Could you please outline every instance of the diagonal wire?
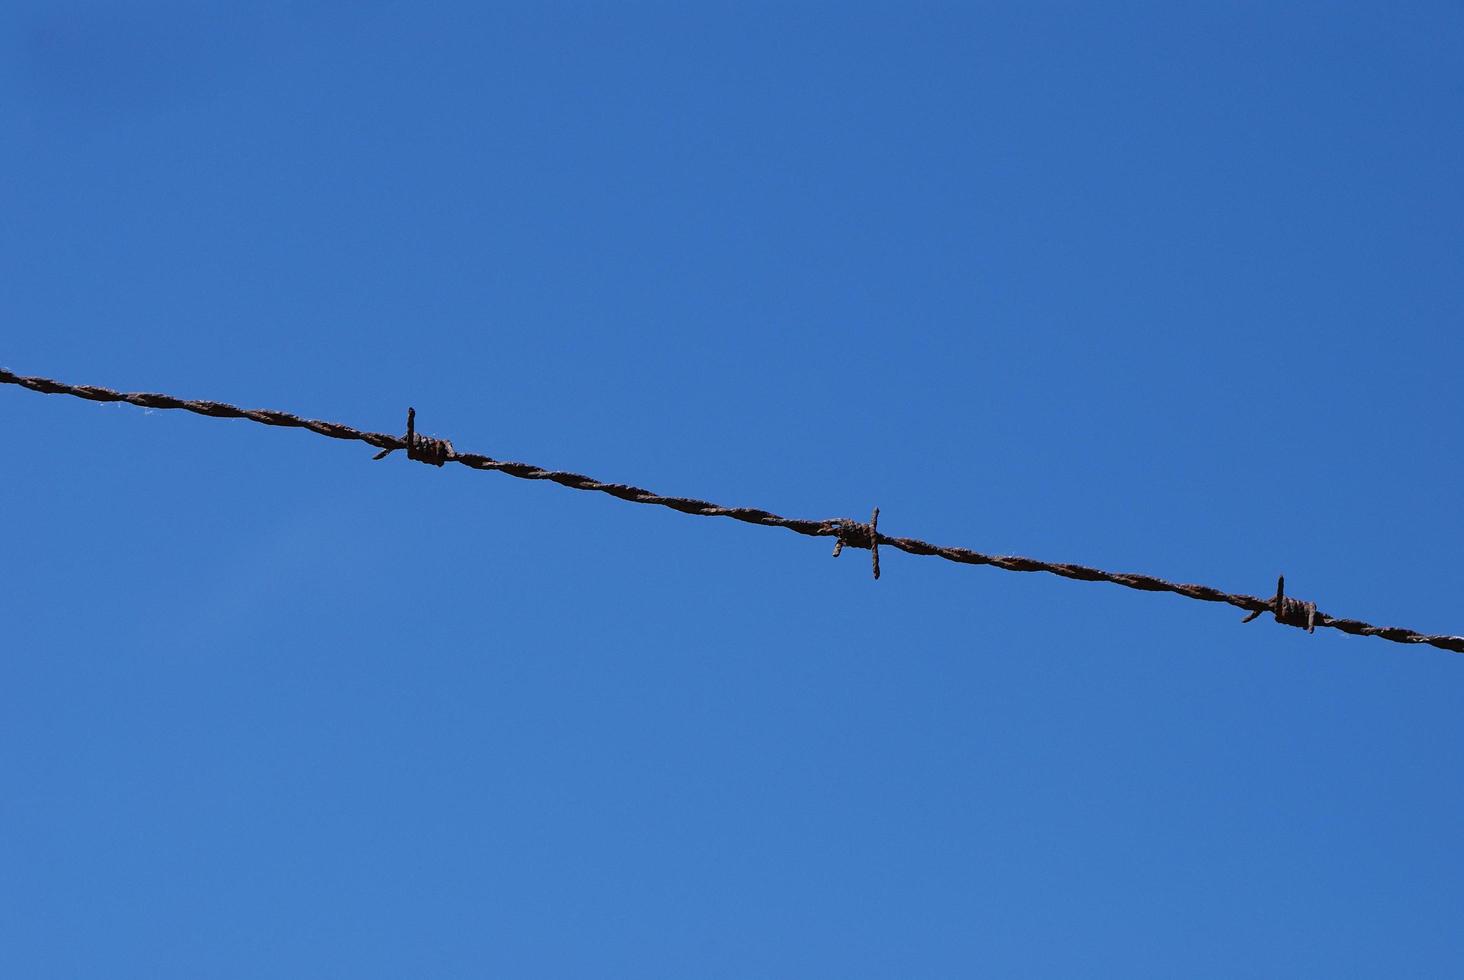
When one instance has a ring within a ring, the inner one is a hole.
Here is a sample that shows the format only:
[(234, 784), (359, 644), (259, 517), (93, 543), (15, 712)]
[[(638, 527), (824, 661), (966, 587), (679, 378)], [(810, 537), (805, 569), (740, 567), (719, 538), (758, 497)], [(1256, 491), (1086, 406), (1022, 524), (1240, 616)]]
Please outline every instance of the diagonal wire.
[(1464, 654), (1464, 636), (1423, 634), (1406, 628), (1381, 626), (1319, 612), (1313, 604), (1286, 597), (1281, 584), (1274, 599), (1226, 592), (1206, 585), (1176, 583), (1145, 574), (1112, 572), (1077, 564), (1052, 562), (1017, 556), (991, 555), (965, 548), (938, 545), (915, 538), (890, 536), (877, 531), (878, 510), (868, 525), (845, 518), (813, 520), (784, 517), (759, 508), (729, 507), (694, 498), (666, 496), (633, 485), (604, 482), (585, 475), (456, 451), (444, 440), (429, 439), (409, 430), (408, 437), (359, 430), (340, 423), (304, 418), (278, 410), (246, 409), (217, 401), (180, 399), (166, 394), (120, 391), (89, 385), (73, 385), (47, 378), (20, 376), (0, 367), (0, 383), (16, 385), (44, 394), (63, 394), (98, 402), (123, 402), (150, 409), (178, 409), (214, 418), (243, 419), (271, 426), (301, 428), (336, 439), (362, 441), (383, 451), (379, 456), (402, 448), (413, 459), (433, 463), (454, 462), (477, 470), (496, 471), (521, 479), (546, 480), (574, 489), (599, 492), (635, 503), (662, 506), (691, 515), (728, 518), (758, 525), (784, 528), (807, 536), (837, 538), (835, 554), (845, 546), (871, 550), (878, 578), (878, 546), (888, 546), (915, 555), (932, 556), (963, 564), (986, 565), (1013, 572), (1043, 572), (1074, 580), (1105, 582), (1141, 591), (1172, 593), (1200, 601), (1225, 603), (1253, 614), (1246, 621), (1263, 612), (1271, 612), (1279, 623), (1305, 628), (1326, 627), (1361, 636), (1373, 636), (1405, 644), (1424, 644)]

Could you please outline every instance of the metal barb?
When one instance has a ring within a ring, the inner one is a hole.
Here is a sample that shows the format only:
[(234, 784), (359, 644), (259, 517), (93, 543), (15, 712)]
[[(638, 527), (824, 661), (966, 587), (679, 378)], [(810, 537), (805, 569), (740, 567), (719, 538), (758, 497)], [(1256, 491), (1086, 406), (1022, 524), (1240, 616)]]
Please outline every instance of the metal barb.
[(867, 548), (872, 552), (872, 569), (874, 580), (880, 579), (879, 549), (880, 537), (877, 528), (879, 507), (873, 509), (871, 520), (867, 525), (848, 519), (842, 519), (832, 524), (837, 538), (832, 556), (838, 558), (846, 543), (852, 547)]
[(879, 537), (877, 526), (880, 511), (876, 506), (872, 512), (871, 521), (869, 526), (870, 546), (872, 558), (872, 571), (874, 580), (878, 580), (880, 575)]
[(401, 445), (385, 448), (374, 456), (373, 460), (383, 459), (399, 448), (406, 449), (408, 458), (440, 467), (446, 462), (455, 458), (456, 454), (449, 440), (419, 435), (415, 430), (415, 409), (409, 406), (405, 437)]
[(1279, 623), (1305, 629), (1310, 633), (1314, 633), (1318, 615), (1316, 603), (1287, 597), (1284, 590), (1284, 575), (1278, 577), (1277, 593), (1263, 608), (1253, 610), (1241, 623), (1249, 623), (1265, 611), (1271, 611), (1275, 620)]

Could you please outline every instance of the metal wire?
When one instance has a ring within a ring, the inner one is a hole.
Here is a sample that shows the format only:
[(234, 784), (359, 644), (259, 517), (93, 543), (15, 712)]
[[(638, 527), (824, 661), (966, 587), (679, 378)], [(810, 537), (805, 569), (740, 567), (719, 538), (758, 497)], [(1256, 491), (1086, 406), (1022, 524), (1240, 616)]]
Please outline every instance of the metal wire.
[(1285, 596), (1283, 586), (1272, 599), (1226, 592), (1206, 585), (1176, 583), (1145, 574), (1112, 572), (1077, 564), (1051, 562), (1019, 556), (991, 555), (965, 548), (936, 545), (919, 539), (889, 536), (877, 530), (878, 509), (868, 524), (842, 518), (819, 520), (788, 518), (757, 508), (724, 506), (695, 498), (664, 496), (633, 485), (604, 482), (585, 475), (455, 451), (449, 441), (415, 434), (414, 412), (410, 412), (408, 437), (364, 431), (339, 423), (309, 419), (276, 410), (246, 409), (215, 401), (182, 399), (165, 394), (117, 391), (90, 385), (73, 385), (46, 378), (21, 376), (0, 368), (0, 383), (16, 385), (45, 394), (63, 394), (98, 402), (123, 402), (150, 409), (179, 409), (214, 418), (236, 418), (273, 426), (301, 428), (336, 439), (362, 441), (383, 451), (377, 458), (399, 449), (407, 450), (410, 458), (438, 466), (450, 461), (473, 469), (501, 472), (521, 479), (550, 481), (573, 489), (605, 493), (629, 502), (660, 506), (696, 516), (723, 517), (758, 525), (783, 528), (808, 536), (837, 538), (835, 555), (845, 546), (872, 550), (875, 578), (879, 576), (877, 546), (889, 546), (910, 554), (939, 557), (957, 563), (990, 566), (1012, 572), (1042, 572), (1080, 581), (1105, 582), (1140, 591), (1171, 593), (1199, 601), (1225, 603), (1248, 612), (1247, 622), (1264, 612), (1271, 612), (1278, 623), (1305, 629), (1325, 627), (1360, 636), (1373, 636), (1403, 644), (1423, 644), (1464, 654), (1464, 636), (1424, 634), (1401, 627), (1376, 626), (1360, 620), (1338, 617), (1316, 610), (1315, 604)]

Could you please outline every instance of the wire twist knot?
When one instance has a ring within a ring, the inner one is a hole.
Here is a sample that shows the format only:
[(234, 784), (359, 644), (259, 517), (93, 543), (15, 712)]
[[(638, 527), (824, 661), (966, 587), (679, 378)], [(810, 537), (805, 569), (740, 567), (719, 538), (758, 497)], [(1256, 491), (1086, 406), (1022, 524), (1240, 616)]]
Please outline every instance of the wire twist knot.
[(1264, 611), (1271, 611), (1276, 621), (1281, 624), (1305, 629), (1314, 634), (1317, 612), (1316, 603), (1286, 596), (1284, 592), (1284, 576), (1279, 576), (1276, 596), (1268, 602), (1265, 609), (1252, 611), (1241, 623), (1247, 623), (1255, 619)]
[(832, 555), (838, 558), (846, 544), (852, 547), (870, 549), (872, 556), (872, 568), (874, 580), (880, 579), (879, 549), (878, 549), (880, 536), (877, 530), (879, 508), (875, 507), (872, 513), (871, 521), (867, 524), (848, 519), (840, 519), (834, 523), (834, 532), (837, 538)]
[(415, 431), (415, 408), (409, 408), (404, 446), (384, 449), (373, 457), (374, 461), (383, 459), (398, 448), (405, 448), (408, 458), (440, 467), (447, 461), (455, 457), (455, 451), (450, 441), (446, 439), (422, 435)]

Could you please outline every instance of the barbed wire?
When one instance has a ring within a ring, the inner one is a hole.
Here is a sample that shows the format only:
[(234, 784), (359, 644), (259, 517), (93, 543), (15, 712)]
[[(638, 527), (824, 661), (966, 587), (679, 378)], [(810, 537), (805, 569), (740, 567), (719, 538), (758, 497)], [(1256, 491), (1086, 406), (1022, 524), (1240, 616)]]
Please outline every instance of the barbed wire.
[(122, 402), (149, 409), (178, 409), (210, 417), (243, 419), (270, 426), (301, 428), (335, 439), (360, 441), (382, 450), (373, 458), (380, 459), (397, 450), (405, 450), (408, 458), (438, 466), (451, 462), (479, 470), (501, 472), (520, 479), (549, 481), (573, 489), (605, 493), (629, 502), (660, 506), (696, 516), (723, 517), (758, 525), (784, 528), (803, 535), (835, 538), (834, 557), (847, 546), (871, 551), (873, 578), (880, 578), (879, 548), (886, 545), (913, 555), (932, 556), (962, 564), (990, 566), (1012, 572), (1043, 572), (1078, 581), (1105, 582), (1140, 591), (1171, 593), (1195, 600), (1228, 604), (1250, 613), (1242, 622), (1248, 622), (1269, 611), (1278, 623), (1314, 631), (1319, 626), (1354, 635), (1378, 637), (1403, 644), (1424, 644), (1464, 654), (1464, 636), (1423, 634), (1406, 628), (1378, 626), (1356, 619), (1338, 617), (1319, 611), (1314, 603), (1285, 596), (1283, 576), (1272, 599), (1230, 593), (1205, 585), (1176, 583), (1145, 574), (1112, 572), (1077, 564), (1052, 562), (1019, 556), (991, 555), (966, 548), (936, 545), (916, 538), (890, 536), (878, 531), (878, 507), (867, 524), (847, 518), (813, 520), (784, 517), (758, 508), (725, 506), (695, 498), (664, 496), (634, 485), (604, 482), (585, 475), (457, 451), (448, 440), (421, 435), (415, 429), (415, 409), (408, 409), (406, 436), (364, 431), (336, 422), (308, 419), (277, 410), (245, 409), (218, 401), (181, 399), (167, 394), (119, 391), (90, 385), (74, 385), (47, 378), (22, 376), (0, 368), (0, 383), (16, 385), (45, 394), (63, 394), (98, 402)]

